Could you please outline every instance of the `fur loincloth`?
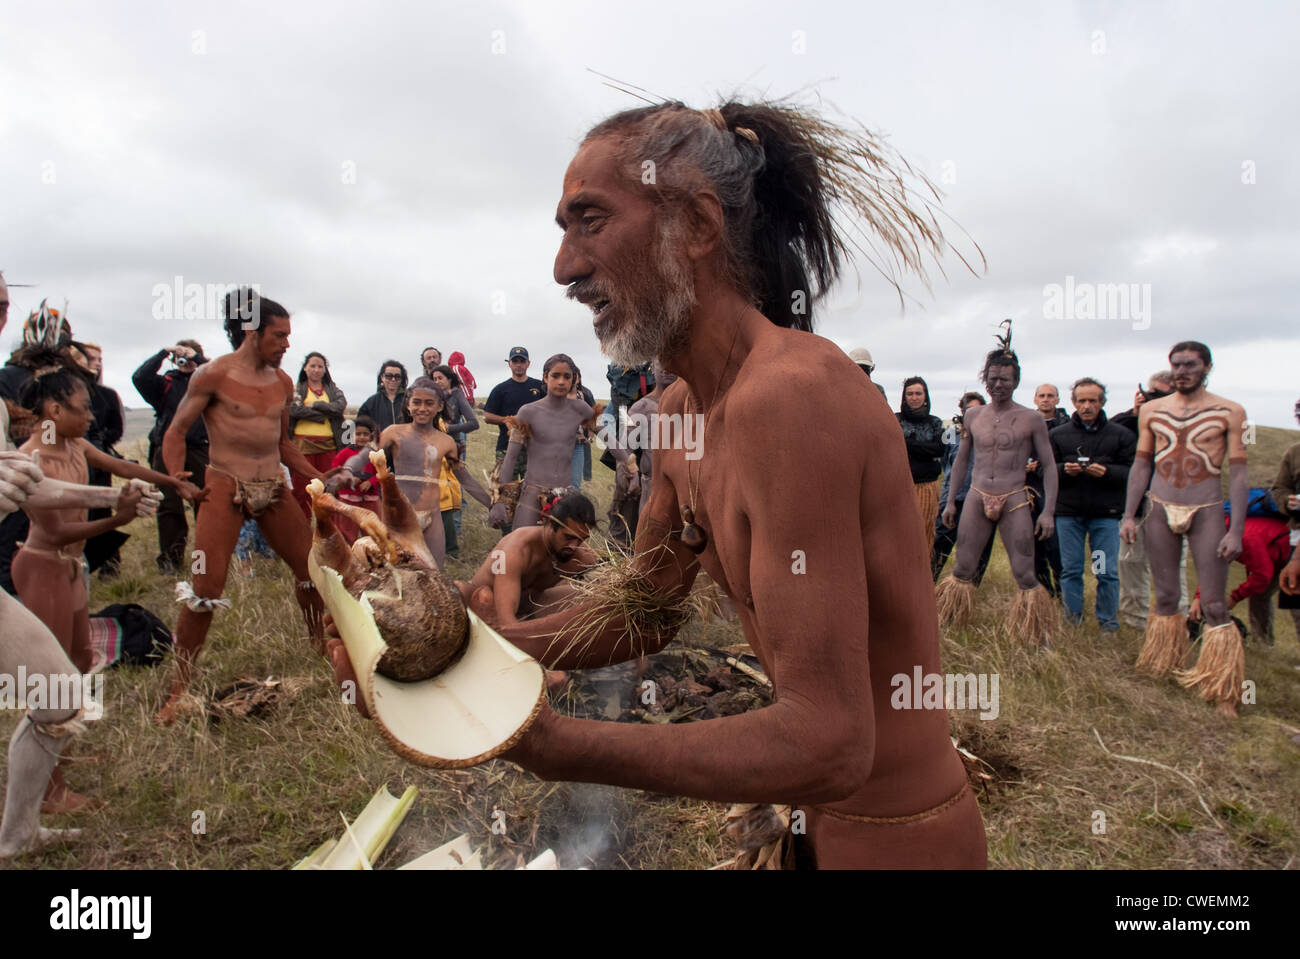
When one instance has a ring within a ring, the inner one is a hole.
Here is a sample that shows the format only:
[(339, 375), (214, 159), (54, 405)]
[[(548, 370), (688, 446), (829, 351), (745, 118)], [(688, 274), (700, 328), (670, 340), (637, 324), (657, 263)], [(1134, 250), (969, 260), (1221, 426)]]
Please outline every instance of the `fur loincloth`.
[(234, 484), (233, 504), (240, 506), (245, 516), (252, 519), (258, 518), (274, 505), (281, 492), (287, 488), (283, 473), (271, 479), (255, 480), (245, 480), (228, 471), (209, 463), (208, 469), (228, 477)]

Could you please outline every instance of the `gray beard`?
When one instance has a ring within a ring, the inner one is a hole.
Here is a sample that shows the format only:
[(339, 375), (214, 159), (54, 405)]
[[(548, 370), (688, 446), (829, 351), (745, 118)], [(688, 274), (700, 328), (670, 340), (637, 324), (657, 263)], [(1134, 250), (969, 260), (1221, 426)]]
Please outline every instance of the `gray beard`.
[(675, 219), (664, 223), (658, 231), (653, 267), (653, 288), (649, 296), (627, 304), (620, 326), (600, 337), (601, 349), (616, 365), (630, 367), (665, 358), (683, 350), (688, 342), (692, 312), (696, 301), (693, 277), (689, 263), (676, 255), (678, 232)]

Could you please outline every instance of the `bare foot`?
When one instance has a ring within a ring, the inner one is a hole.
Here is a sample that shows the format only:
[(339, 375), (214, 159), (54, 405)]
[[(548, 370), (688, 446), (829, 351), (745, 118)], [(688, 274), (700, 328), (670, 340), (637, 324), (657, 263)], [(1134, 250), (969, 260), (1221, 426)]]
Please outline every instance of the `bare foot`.
[(569, 683), (569, 676), (566, 671), (546, 670), (545, 673), (546, 684), (548, 692), (559, 692)]
[(183, 707), (183, 702), (187, 691), (183, 688), (178, 689), (174, 685), (166, 702), (154, 717), (155, 724), (161, 726), (170, 726), (178, 719)]
[(16, 856), (37, 852), (54, 843), (79, 838), (82, 833), (82, 829), (54, 829), (38, 826), (36, 834), (24, 844), (17, 848), (0, 848), (0, 861)]
[(102, 808), (105, 804), (102, 800), (96, 799), (74, 792), (65, 786), (61, 786), (47, 791), (46, 796), (41, 803), (41, 814), (54, 815), (67, 813), (90, 812)]

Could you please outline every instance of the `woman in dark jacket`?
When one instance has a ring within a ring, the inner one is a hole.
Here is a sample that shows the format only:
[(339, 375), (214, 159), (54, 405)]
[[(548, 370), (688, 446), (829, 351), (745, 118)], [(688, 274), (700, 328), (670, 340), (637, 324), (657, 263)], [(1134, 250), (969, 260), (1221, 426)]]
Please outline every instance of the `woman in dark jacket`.
[(359, 409), (358, 413), (372, 418), (377, 423), (377, 435), (389, 426), (410, 421), (405, 411), (405, 393), (408, 383), (407, 369), (397, 360), (388, 360), (381, 365), (377, 378), (377, 392), (367, 399)]
[[(296, 391), (289, 410), (289, 430), (295, 444), (311, 465), (322, 472), (330, 471), (335, 454), (343, 447), (342, 429), (346, 400), (344, 393), (334, 383), (330, 375), (326, 358), (320, 352), (311, 352), (307, 356), (298, 376)], [(291, 470), (292, 494), (309, 521), (311, 516), (310, 499), (306, 490), (307, 478)]]
[(932, 550), (941, 483), (944, 424), (937, 416), (931, 415), (928, 388), (923, 378), (916, 376), (904, 380), (903, 397), (897, 417), (905, 439), (916, 499), (921, 516), (927, 554)]

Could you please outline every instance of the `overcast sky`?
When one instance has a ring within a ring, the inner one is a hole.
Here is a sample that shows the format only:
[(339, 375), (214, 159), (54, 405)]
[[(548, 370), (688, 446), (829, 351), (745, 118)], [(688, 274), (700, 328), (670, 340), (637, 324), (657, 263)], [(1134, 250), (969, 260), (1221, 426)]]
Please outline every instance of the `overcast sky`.
[[(307, 350), (321, 350), (353, 404), (373, 393), (377, 366), (390, 355), (413, 367), (424, 345), (465, 352), (482, 394), (506, 374), (506, 350), (524, 344), (537, 362), (557, 351), (572, 353), (599, 397), (608, 392), (588, 309), (566, 300), (550, 275), (560, 233), (552, 221), (564, 170), (585, 130), (609, 113), (640, 104), (590, 71), (706, 108), (723, 92), (774, 97), (804, 91), (878, 131), (945, 191), (944, 208), (984, 251), (988, 270), (973, 277), (951, 258), (929, 292), (913, 282), (907, 307), (869, 265), (860, 263), (816, 313), (818, 331), (846, 349), (868, 346), (893, 406), (906, 375), (926, 376), (940, 416), (970, 387), (1000, 319), (1013, 316), (1025, 374), (1017, 399), (1029, 404), (1035, 383), (1095, 376), (1111, 387), (1110, 413), (1129, 407), (1136, 382), (1160, 367), (1177, 339), (1203, 339), (1215, 352), (1211, 389), (1241, 401), (1258, 424), (1295, 427), (1291, 410), (1300, 392), (1300, 284), (1298, 7), (1287, 3), (766, 3), (758, 2), (278, 3), (8, 3), (0, 14), (0, 267), (18, 288), (0, 347), (16, 346), (22, 318), (45, 297), (61, 308), (66, 297), (75, 335), (104, 345), (106, 377), (128, 406), (142, 406), (129, 374), (150, 352), (190, 335), (214, 355), (227, 349), (218, 320), (156, 319), (158, 285), (255, 283), (295, 314), (287, 371), (294, 376)], [(1078, 297), (1099, 285), (1136, 284), (1137, 297), (1124, 312), (1104, 300), (1088, 320), (1055, 316), (1046, 288), (1070, 277)]]

